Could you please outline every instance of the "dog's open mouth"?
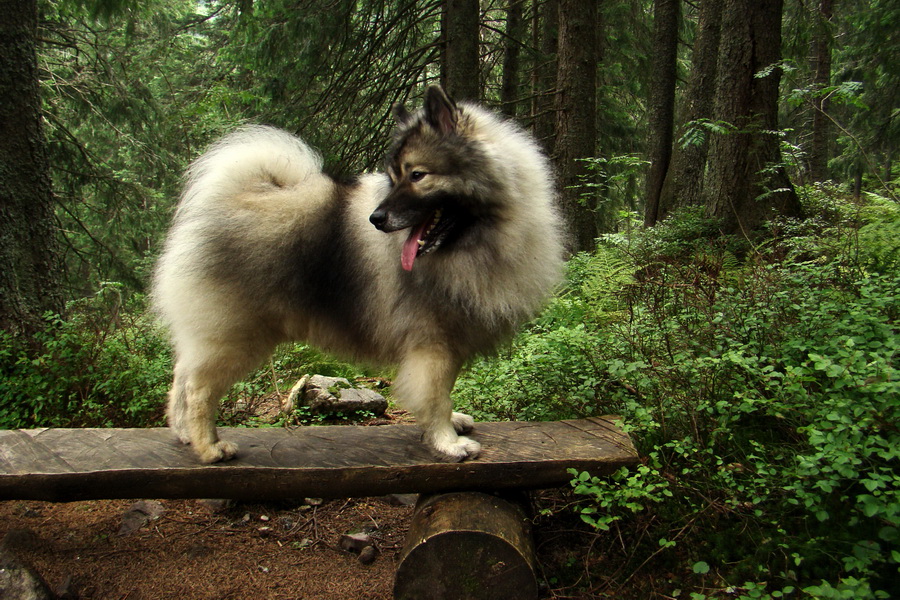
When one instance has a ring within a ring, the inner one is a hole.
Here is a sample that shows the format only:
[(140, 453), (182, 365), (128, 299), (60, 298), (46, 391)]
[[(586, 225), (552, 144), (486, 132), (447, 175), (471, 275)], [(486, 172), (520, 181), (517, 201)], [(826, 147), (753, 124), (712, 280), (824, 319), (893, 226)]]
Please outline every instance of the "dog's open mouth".
[(416, 258), (429, 253), (440, 247), (454, 227), (454, 220), (450, 215), (446, 215), (441, 209), (437, 209), (422, 223), (412, 229), (402, 248), (401, 259), (402, 268), (407, 271), (411, 271)]

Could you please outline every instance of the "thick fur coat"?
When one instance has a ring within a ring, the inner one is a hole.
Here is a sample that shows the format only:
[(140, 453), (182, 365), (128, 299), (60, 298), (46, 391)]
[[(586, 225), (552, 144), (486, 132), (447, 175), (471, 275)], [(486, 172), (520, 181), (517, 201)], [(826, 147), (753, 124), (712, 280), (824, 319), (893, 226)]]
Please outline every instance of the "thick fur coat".
[(191, 444), (206, 463), (233, 457), (238, 448), (217, 436), (215, 418), (220, 397), (284, 341), (300, 340), (352, 359), (399, 365), (393, 395), (413, 412), (424, 431), (424, 440), (441, 460), (461, 460), (478, 455), (480, 444), (462, 434), (473, 428), (472, 418), (452, 411), (451, 390), (461, 366), (475, 354), (490, 352), (539, 309), (560, 278), (563, 257), (562, 228), (555, 206), (550, 167), (533, 139), (516, 125), (472, 104), (455, 105), (438, 87), (427, 90), (425, 108), (413, 114), (397, 108), (398, 127), (384, 173), (364, 175), (347, 185), (322, 174), (322, 159), (302, 141), (282, 131), (262, 126), (246, 127), (217, 142), (188, 169), (185, 189), (154, 276), (154, 305), (171, 334), (177, 362), (168, 407), (169, 424), (180, 441)]

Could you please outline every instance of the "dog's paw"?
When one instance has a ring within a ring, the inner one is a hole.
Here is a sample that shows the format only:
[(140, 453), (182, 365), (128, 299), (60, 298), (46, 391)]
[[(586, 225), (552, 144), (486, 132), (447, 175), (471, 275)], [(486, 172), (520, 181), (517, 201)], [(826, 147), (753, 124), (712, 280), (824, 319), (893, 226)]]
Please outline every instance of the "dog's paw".
[(474, 419), (470, 416), (463, 413), (453, 412), (451, 419), (452, 424), (455, 430), (459, 434), (465, 434), (471, 432), (474, 427)]
[(231, 459), (237, 454), (238, 446), (231, 442), (220, 440), (215, 443), (208, 445), (202, 448), (194, 446), (201, 461), (208, 464)]
[(170, 426), (170, 430), (175, 439), (182, 444), (188, 445), (191, 444), (190, 437), (186, 430), (182, 430), (180, 427)]
[(454, 442), (446, 442), (432, 445), (432, 449), (439, 460), (443, 462), (459, 462), (477, 457), (481, 450), (481, 443), (464, 436), (458, 436)]

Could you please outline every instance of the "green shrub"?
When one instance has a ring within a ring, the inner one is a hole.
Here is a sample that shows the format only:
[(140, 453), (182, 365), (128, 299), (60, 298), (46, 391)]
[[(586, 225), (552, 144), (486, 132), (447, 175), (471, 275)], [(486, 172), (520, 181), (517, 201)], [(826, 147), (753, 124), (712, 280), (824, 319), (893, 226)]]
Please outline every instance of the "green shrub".
[[(0, 428), (55, 427), (135, 427), (163, 425), (166, 396), (172, 378), (172, 354), (167, 339), (146, 309), (144, 297), (123, 298), (123, 286), (107, 282), (95, 296), (71, 303), (67, 308), (67, 316), (46, 315), (47, 327), (30, 341), (0, 331)], [(237, 424), (247, 419), (246, 410), (237, 409), (274, 392), (287, 391), (305, 372), (353, 378), (360, 374), (360, 369), (304, 345), (283, 345), (272, 358), (232, 388), (225, 398), (221, 418), (223, 424)]]
[(123, 302), (120, 285), (106, 284), (95, 297), (70, 304), (67, 318), (46, 315), (47, 327), (33, 340), (25, 340), (0, 331), (0, 428), (83, 426), (140, 426), (160, 424), (171, 374), (171, 359), (168, 345), (144, 310), (141, 297)]
[[(578, 509), (584, 522), (632, 543), (630, 562), (621, 572), (653, 568), (671, 573), (672, 589), (691, 588), (690, 598), (882, 598), (899, 593), (900, 529), (900, 389), (896, 365), (900, 283), (895, 270), (897, 211), (876, 199), (856, 205), (833, 190), (811, 190), (807, 201), (830, 207), (812, 222), (775, 224), (772, 232), (782, 236), (757, 246), (707, 235), (710, 225), (695, 212), (684, 212), (657, 229), (606, 238), (598, 254), (573, 261), (567, 289), (497, 362), (476, 362), (458, 386), (458, 398), (484, 418), (556, 418), (617, 412), (645, 459), (639, 467), (602, 478), (573, 472), (573, 490), (583, 499)], [(628, 278), (606, 278), (600, 303), (590, 272), (609, 272), (610, 253), (629, 263)]]

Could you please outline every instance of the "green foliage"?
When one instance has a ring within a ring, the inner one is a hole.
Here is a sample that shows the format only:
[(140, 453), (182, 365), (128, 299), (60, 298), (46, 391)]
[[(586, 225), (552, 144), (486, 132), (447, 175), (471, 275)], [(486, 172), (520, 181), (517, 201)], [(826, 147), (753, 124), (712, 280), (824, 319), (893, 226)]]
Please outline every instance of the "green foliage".
[(689, 122), (684, 125), (684, 131), (678, 141), (679, 146), (683, 148), (700, 145), (706, 142), (709, 136), (712, 134), (724, 135), (737, 132), (736, 126), (730, 123), (723, 121), (716, 121), (706, 118), (700, 118)]
[(119, 284), (106, 284), (95, 297), (72, 303), (66, 320), (54, 315), (47, 315), (47, 329), (31, 342), (0, 331), (0, 428), (67, 426), (141, 426), (161, 424), (165, 396), (171, 377), (171, 360), (168, 346), (148, 316), (141, 311), (139, 298), (124, 304)]
[(579, 472), (574, 469), (568, 470), (574, 477), (572, 484), (576, 494), (591, 498), (591, 502), (581, 504), (577, 509), (583, 521), (596, 529), (608, 531), (612, 523), (620, 520), (625, 516), (642, 512), (651, 504), (661, 504), (673, 495), (668, 482), (661, 477), (658, 463), (655, 468), (642, 464), (632, 471), (624, 467), (616, 471), (612, 476), (604, 478), (593, 477), (587, 472)]
[[(822, 205), (817, 222), (774, 225), (773, 233), (794, 226), (795, 237), (773, 240), (757, 248), (707, 236), (708, 224), (696, 213), (684, 212), (655, 230), (608, 237), (597, 254), (572, 260), (568, 288), (494, 366), (478, 362), (459, 385), (458, 398), (482, 415), (506, 418), (550, 418), (617, 413), (639, 447), (644, 463), (606, 478), (573, 472), (573, 491), (584, 499), (577, 509), (584, 522), (639, 545), (626, 572), (650, 564), (675, 572), (679, 585), (696, 588), (695, 598), (879, 598), (896, 593), (900, 542), (900, 390), (897, 367), (900, 284), (896, 269), (896, 237), (878, 234), (897, 226), (896, 206), (877, 198), (852, 203), (833, 188), (805, 189), (806, 203)], [(629, 278), (595, 278), (621, 269)], [(609, 287), (596, 303), (598, 281)]]
[(220, 133), (226, 118), (220, 106), (203, 101), (212, 93), (194, 86), (196, 79), (208, 75), (210, 22), (195, 14), (200, 4), (186, 0), (157, 0), (127, 9), (120, 0), (41, 2), (40, 37), (44, 43), (37, 56), (42, 73), (42, 98), (54, 191), (58, 200), (57, 215), (64, 246), (68, 281), (75, 298), (95, 292), (105, 280), (121, 281), (131, 291), (142, 291), (147, 281), (147, 267), (178, 195), (179, 179), (187, 163), (214, 133)]
[(604, 334), (590, 324), (614, 319), (622, 308), (616, 291), (633, 280), (634, 267), (617, 248), (609, 248), (594, 255), (578, 254), (569, 263), (569, 285), (552, 302), (543, 315), (532, 324), (529, 335), (520, 336), (498, 357), (474, 360), (456, 386), (456, 400), (477, 418), (486, 419), (546, 420), (572, 418), (577, 415), (592, 414), (598, 415), (615, 410), (618, 405), (597, 403), (597, 397), (608, 387), (618, 385), (618, 381), (610, 376), (601, 350), (606, 344)]
[[(304, 374), (317, 374), (332, 377), (343, 377), (351, 381), (367, 374), (363, 369), (326, 354), (306, 344), (282, 344), (275, 352), (271, 358), (246, 377), (234, 385), (224, 398), (219, 416), (219, 423), (224, 426), (264, 425), (253, 415), (256, 405), (274, 397), (280, 405), (280, 399)], [(307, 425), (317, 425), (335, 421), (333, 415), (312, 414), (304, 407), (299, 407), (292, 414), (277, 418), (276, 424)], [(367, 415), (357, 415), (353, 418), (366, 419)]]
[[(125, 300), (123, 284), (106, 283), (94, 297), (70, 303), (65, 318), (50, 314), (46, 316), (47, 328), (31, 341), (0, 331), (0, 428), (63, 427), (133, 427), (162, 425), (167, 393), (172, 378), (172, 358), (168, 341), (145, 308), (143, 296)], [(359, 368), (338, 360), (308, 346), (297, 344), (281, 346), (268, 362), (232, 388), (224, 399), (220, 419), (221, 424), (234, 425), (255, 421), (249, 415), (257, 402), (288, 389), (306, 372), (353, 379), (365, 374)], [(307, 414), (302, 409), (287, 418), (294, 424), (333, 422), (335, 417)], [(370, 415), (356, 415), (362, 420)]]

